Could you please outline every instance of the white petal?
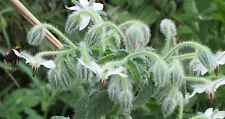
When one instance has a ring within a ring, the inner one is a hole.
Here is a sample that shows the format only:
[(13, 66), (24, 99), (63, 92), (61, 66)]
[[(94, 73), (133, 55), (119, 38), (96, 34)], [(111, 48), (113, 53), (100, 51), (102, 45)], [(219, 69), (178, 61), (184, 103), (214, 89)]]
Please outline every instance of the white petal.
[(225, 51), (221, 52), (218, 52), (215, 54), (216, 60), (219, 65), (221, 65), (225, 64)]
[(213, 113), (213, 108), (209, 108), (205, 111), (204, 115), (209, 118), (211, 119), (211, 117)]
[(102, 71), (101, 72), (101, 67), (96, 63), (93, 61), (92, 61), (87, 64), (84, 62), (82, 61), (84, 60), (78, 59), (79, 63), (85, 67), (93, 72), (97, 75), (100, 76)]
[(79, 0), (79, 1), (83, 8), (84, 7), (88, 7), (89, 5), (89, 1), (87, 0)]
[(225, 111), (218, 111), (216, 112), (215, 112), (214, 116), (213, 114), (213, 119), (224, 119), (225, 117)]
[(125, 69), (126, 68), (120, 67), (118, 68), (115, 69), (115, 68), (109, 70), (107, 73), (105, 78), (107, 78), (112, 75), (118, 75), (125, 78), (128, 76), (125, 74), (124, 75)]
[(200, 94), (206, 91), (208, 87), (208, 85), (206, 84), (197, 84), (190, 86), (193, 88), (194, 92), (195, 92)]
[(79, 29), (80, 31), (87, 27), (90, 21), (91, 17), (90, 16), (82, 15), (80, 19), (80, 24)]
[(198, 59), (194, 59), (190, 62), (190, 66), (195, 73), (196, 71), (198, 75), (201, 74), (199, 75), (203, 75), (207, 73), (208, 71), (208, 70)]
[(16, 51), (18, 50), (12, 49), (15, 54), (19, 57), (21, 57), (21, 56), (20, 52)]
[(53, 60), (42, 60), (40, 63), (40, 64), (49, 69), (54, 69), (56, 66)]
[(81, 9), (80, 6), (76, 5), (71, 7), (66, 7), (66, 9), (74, 11), (77, 11)]
[(223, 78), (213, 81), (213, 82), (212, 86), (213, 84), (212, 88), (214, 89), (211, 89), (215, 92), (220, 86), (225, 85), (225, 79)]
[(166, 18), (162, 20), (160, 24), (160, 30), (166, 37), (170, 36), (168, 37), (172, 37), (176, 36), (177, 32), (176, 34), (176, 26), (174, 22), (171, 20)]
[(17, 56), (26, 60), (26, 63), (29, 63), (32, 59), (33, 56), (28, 53), (24, 51), (21, 52), (21, 53), (16, 50), (13, 49), (13, 51)]
[(91, 6), (94, 10), (98, 11), (102, 11), (103, 9), (103, 4), (99, 3), (93, 3), (93, 5)]

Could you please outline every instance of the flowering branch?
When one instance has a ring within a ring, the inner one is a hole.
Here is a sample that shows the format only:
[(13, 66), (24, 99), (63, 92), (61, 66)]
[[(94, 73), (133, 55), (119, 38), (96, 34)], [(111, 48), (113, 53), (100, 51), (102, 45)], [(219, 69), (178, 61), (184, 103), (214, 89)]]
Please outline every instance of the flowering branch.
[[(17, 9), (20, 14), (29, 22), (34, 26), (42, 24), (41, 23), (27, 8), (18, 0), (11, 0), (11, 2), (15, 8), (16, 9)], [(47, 36), (48, 41), (57, 48), (62, 48), (63, 46), (63, 44), (50, 32), (46, 29), (45, 31)]]

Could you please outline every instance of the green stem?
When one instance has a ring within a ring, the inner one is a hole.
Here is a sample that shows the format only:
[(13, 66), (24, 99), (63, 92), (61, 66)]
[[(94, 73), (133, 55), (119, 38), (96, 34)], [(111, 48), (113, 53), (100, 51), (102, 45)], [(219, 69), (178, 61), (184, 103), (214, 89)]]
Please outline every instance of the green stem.
[(114, 66), (119, 66), (127, 63), (128, 61), (128, 60), (142, 56), (145, 56), (150, 58), (151, 59), (160, 61), (164, 62), (165, 61), (161, 59), (157, 54), (150, 51), (145, 51), (147, 50), (143, 51), (138, 51), (134, 53), (132, 53), (128, 55), (123, 59), (119, 61), (115, 61), (109, 65)]
[(5, 28), (2, 29), (2, 30), (5, 41), (6, 39), (7, 48), (10, 48), (11, 46), (11, 45), (10, 41), (9, 36)]
[(203, 50), (209, 50), (210, 51), (207, 47), (195, 42), (182, 42), (184, 43), (177, 44), (174, 48), (169, 51), (169, 53), (167, 53), (164, 57), (164, 59), (167, 59), (172, 55), (181, 49), (185, 47), (189, 47), (194, 49)]
[(162, 60), (157, 54), (149, 51), (140, 51), (138, 52), (137, 52), (130, 54), (123, 59), (124, 61), (125, 62), (126, 62), (130, 59), (135, 58), (141, 56), (146, 56), (155, 60)]
[(12, 8), (7, 8), (5, 9), (0, 11), (0, 16), (8, 12), (14, 11), (13, 10)]
[[(195, 57), (196, 55), (196, 53), (186, 53), (188, 54), (179, 55), (171, 57), (171, 59), (178, 59), (182, 60), (191, 59)], [(169, 60), (169, 59), (168, 58), (168, 60)]]
[(183, 119), (183, 114), (184, 108), (183, 99), (181, 99), (180, 102), (179, 106), (179, 110), (178, 119)]
[(119, 25), (119, 28), (121, 28), (128, 25), (132, 24), (143, 23), (141, 21), (137, 20), (130, 20), (128, 21), (123, 23)]
[(66, 37), (63, 33), (53, 26), (48, 24), (42, 24), (43, 26), (44, 27), (58, 35), (60, 36), (58, 37), (61, 37), (63, 41), (67, 43), (71, 46), (75, 48), (77, 48), (77, 46), (70, 40), (68, 40), (70, 39)]
[(189, 82), (204, 82), (205, 83), (209, 81), (210, 80), (205, 79), (207, 78), (199, 77), (191, 77), (188, 76), (184, 78)]
[(75, 49), (66, 49), (68, 50), (54, 51), (44, 51), (37, 54), (35, 55), (38, 57), (49, 56), (61, 54), (65, 54), (74, 50)]
[(164, 55), (168, 52), (167, 51), (171, 50), (173, 41), (172, 40), (172, 39), (168, 37), (167, 36), (165, 40), (166, 42), (166, 43), (162, 51), (163, 56)]
[(107, 27), (111, 27), (115, 29), (116, 31), (116, 33), (117, 31), (122, 38), (124, 42), (125, 40), (126, 42), (126, 37), (124, 33), (122, 32), (120, 28), (113, 23), (109, 21), (105, 21), (107, 22), (104, 22), (91, 29), (90, 32), (94, 32), (92, 31), (98, 29), (96, 28)]

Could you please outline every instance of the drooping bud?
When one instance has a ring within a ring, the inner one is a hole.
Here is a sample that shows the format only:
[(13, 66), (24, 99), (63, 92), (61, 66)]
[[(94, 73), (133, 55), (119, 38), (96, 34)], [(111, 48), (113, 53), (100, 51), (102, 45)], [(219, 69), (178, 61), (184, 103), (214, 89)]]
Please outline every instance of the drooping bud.
[(160, 24), (160, 30), (163, 35), (167, 38), (171, 38), (176, 36), (177, 35), (175, 23), (171, 20), (166, 18), (167, 19), (163, 19)]

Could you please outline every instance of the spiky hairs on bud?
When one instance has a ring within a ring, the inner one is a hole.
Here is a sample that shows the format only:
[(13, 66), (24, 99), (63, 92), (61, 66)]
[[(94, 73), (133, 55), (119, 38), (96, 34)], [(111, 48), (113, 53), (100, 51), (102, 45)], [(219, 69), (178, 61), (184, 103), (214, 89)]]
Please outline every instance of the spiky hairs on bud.
[(174, 22), (172, 20), (165, 18), (167, 19), (163, 19), (160, 24), (160, 31), (161, 31), (164, 36), (165, 34), (165, 37), (170, 38), (175, 37), (177, 33), (176, 31), (176, 27)]

